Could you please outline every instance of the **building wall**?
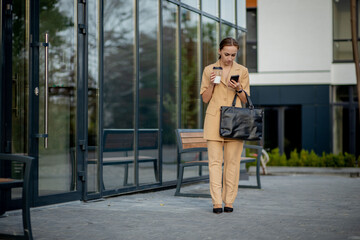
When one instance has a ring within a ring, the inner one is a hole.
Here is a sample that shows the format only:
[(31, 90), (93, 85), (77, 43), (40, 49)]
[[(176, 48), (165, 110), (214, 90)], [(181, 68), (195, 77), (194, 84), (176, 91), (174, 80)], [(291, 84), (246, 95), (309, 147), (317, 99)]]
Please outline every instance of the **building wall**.
[(251, 74), (251, 85), (296, 84), (331, 84), (332, 45), (332, 2), (329, 0), (319, 0), (315, 1), (307, 0), (258, 0), (257, 10), (258, 32), (258, 73)]

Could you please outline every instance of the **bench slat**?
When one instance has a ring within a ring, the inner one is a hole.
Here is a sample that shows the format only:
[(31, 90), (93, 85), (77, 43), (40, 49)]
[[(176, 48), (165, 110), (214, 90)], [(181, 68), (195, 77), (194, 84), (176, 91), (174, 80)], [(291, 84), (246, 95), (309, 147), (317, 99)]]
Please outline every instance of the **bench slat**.
[[(241, 162), (253, 162), (257, 159), (254, 158), (246, 157), (241, 157)], [(185, 162), (185, 164), (198, 163), (207, 163), (210, 161), (208, 160), (201, 160), (197, 161), (189, 161)]]
[(0, 178), (0, 183), (4, 183), (17, 181), (15, 180), (17, 179), (4, 178)]
[(207, 148), (207, 144), (205, 143), (186, 143), (184, 144), (183, 145), (183, 149), (199, 148)]
[(200, 137), (202, 138), (203, 136), (203, 132), (180, 132), (180, 134), (181, 138), (194, 137)]
[(183, 144), (186, 143), (207, 143), (207, 141), (205, 139), (201, 138), (182, 138), (182, 142)]
[[(104, 157), (103, 160), (103, 165), (122, 164), (129, 164), (134, 163), (134, 156), (129, 156), (125, 157)], [(157, 160), (156, 158), (148, 156), (139, 156), (138, 161), (138, 162), (142, 163), (143, 162), (153, 162)], [(89, 164), (95, 164), (99, 161), (96, 159), (89, 159), (87, 160)]]

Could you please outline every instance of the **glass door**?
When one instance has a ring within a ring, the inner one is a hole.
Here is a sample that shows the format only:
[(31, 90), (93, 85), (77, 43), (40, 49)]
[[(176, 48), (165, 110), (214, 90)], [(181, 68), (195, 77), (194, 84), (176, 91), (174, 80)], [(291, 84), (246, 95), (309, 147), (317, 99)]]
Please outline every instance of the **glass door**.
[(5, 152), (26, 155), (28, 152), (27, 140), (28, 136), (28, 99), (29, 79), (28, 72), (29, 64), (28, 60), (29, 48), (29, 33), (29, 21), (27, 9), (28, 9), (28, 2), (24, 1), (11, 1), (2, 1), (2, 14), (3, 18), (2, 27), (2, 37), (3, 43), (1, 52), (4, 65), (2, 69), (2, 93), (6, 98), (2, 107), (5, 111), (5, 127), (4, 131), (6, 138)]
[[(0, 18), (1, 22), (0, 35), (1, 50), (0, 69), (0, 130), (0, 152), (30, 155), (36, 157), (33, 170), (34, 185), (34, 205), (39, 205), (80, 199), (83, 192), (99, 193), (99, 169), (94, 170), (92, 182), (86, 190), (87, 177), (86, 160), (88, 143), (97, 148), (99, 139), (99, 82), (94, 68), (88, 81), (87, 62), (87, 47), (85, 1), (40, 0), (36, 1), (24, 0), (20, 1), (6, 0), (0, 0)], [(0, 173), (4, 173), (9, 176), (16, 174), (21, 174), (21, 167), (11, 166), (11, 171), (0, 165)], [(97, 34), (94, 45), (99, 46)], [(97, 153), (92, 159), (100, 160)], [(97, 55), (96, 50), (92, 55)], [(91, 62), (97, 64), (96, 60)]]
[[(12, 153), (22, 155), (28, 155), (28, 118), (29, 108), (28, 101), (29, 79), (28, 71), (29, 67), (29, 62), (28, 58), (29, 52), (29, 21), (28, 2), (24, 0), (23, 1), (1, 0), (0, 9), (0, 67), (0, 131), (0, 152), (5, 153)], [(22, 179), (23, 169), (21, 164), (4, 165), (4, 164), (0, 166), (0, 176)], [(19, 208), (21, 205), (20, 199), (21, 195), (21, 189), (13, 189), (10, 196), (0, 195), (2, 201), (6, 201), (9, 209)], [(3, 213), (0, 202), (0, 215)]]
[(39, 48), (39, 77), (38, 88), (35, 89), (38, 100), (38, 121), (39, 125), (38, 158), (38, 195), (42, 196), (76, 192), (79, 187), (77, 183), (77, 163), (76, 150), (77, 128), (77, 107), (78, 103), (77, 80), (77, 65), (78, 61), (77, 50), (77, 1), (45, 0), (39, 0), (39, 34), (38, 38), (40, 43)]

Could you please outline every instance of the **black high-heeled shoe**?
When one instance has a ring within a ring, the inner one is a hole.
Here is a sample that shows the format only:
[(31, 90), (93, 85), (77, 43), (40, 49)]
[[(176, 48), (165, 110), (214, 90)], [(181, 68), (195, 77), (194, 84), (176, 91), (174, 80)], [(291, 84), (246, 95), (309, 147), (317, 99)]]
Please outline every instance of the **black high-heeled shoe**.
[(229, 207), (224, 207), (224, 212), (229, 212), (227, 213), (232, 212), (233, 212), (233, 208)]
[(219, 214), (223, 212), (223, 209), (221, 208), (213, 208), (213, 213)]

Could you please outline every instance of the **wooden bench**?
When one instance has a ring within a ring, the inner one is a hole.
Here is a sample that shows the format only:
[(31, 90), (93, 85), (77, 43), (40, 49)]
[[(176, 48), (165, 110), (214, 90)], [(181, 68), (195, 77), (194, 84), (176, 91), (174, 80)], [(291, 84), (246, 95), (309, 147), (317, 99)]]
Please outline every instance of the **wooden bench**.
[[(176, 129), (177, 143), (177, 148), (178, 154), (177, 158), (178, 164), (178, 174), (177, 185), (175, 193), (175, 196), (198, 197), (210, 197), (210, 194), (190, 193), (181, 193), (180, 190), (182, 185), (184, 181), (183, 176), (185, 167), (190, 167), (199, 166), (200, 168), (203, 166), (208, 166), (208, 160), (188, 161), (186, 162), (182, 160), (182, 154), (186, 153), (195, 152), (200, 153), (207, 152), (207, 143), (203, 136), (203, 129)], [(262, 148), (261, 146), (249, 145), (244, 144), (244, 149), (243, 154), (241, 158), (241, 164), (245, 165), (246, 163), (255, 162), (256, 160), (257, 170), (257, 185), (239, 185), (239, 187), (256, 188), (261, 188), (260, 177), (260, 160)], [(258, 154), (257, 158), (253, 158), (245, 157), (245, 148), (257, 149)], [(209, 176), (201, 176), (196, 179), (192, 179), (199, 181), (203, 180), (207, 180)], [(243, 168), (244, 169), (240, 169), (240, 174), (247, 170)]]
[[(32, 234), (30, 214), (30, 190), (31, 170), (32, 162), (34, 158), (27, 156), (18, 155), (10, 154), (0, 154), (0, 162), (12, 162), (23, 163), (24, 173), (23, 179), (0, 178), (0, 189), (1, 193), (0, 206), (0, 215), (8, 210), (7, 206), (7, 202), (11, 199), (11, 188), (17, 188), (22, 187), (22, 214), (24, 235), (23, 238), (33, 240)], [(11, 235), (0, 233), (0, 239), (14, 239), (15, 237)], [(17, 239), (20, 236), (16, 236)]]
[[(134, 163), (134, 155), (129, 156), (128, 153), (134, 150), (134, 129), (104, 129), (103, 136), (103, 153), (123, 153), (124, 156), (119, 156), (109, 157), (103, 156), (103, 166), (116, 165), (123, 165), (125, 168), (124, 181), (124, 186), (128, 185), (128, 176), (129, 164)], [(138, 132), (139, 139), (138, 142), (138, 150), (154, 150), (158, 149), (158, 129), (139, 129)], [(138, 159), (138, 163), (145, 163), (152, 162), (156, 181), (159, 181), (159, 177), (157, 163), (157, 158), (152, 156), (142, 155), (139, 153)], [(95, 163), (98, 162), (94, 159), (88, 159), (88, 163)]]

